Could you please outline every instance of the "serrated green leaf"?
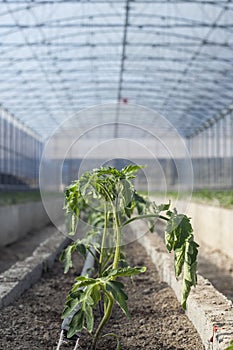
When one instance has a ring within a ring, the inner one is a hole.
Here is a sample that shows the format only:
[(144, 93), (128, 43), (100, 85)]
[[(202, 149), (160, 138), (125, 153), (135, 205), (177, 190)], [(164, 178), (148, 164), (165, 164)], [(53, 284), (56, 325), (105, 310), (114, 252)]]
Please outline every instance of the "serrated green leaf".
[(185, 245), (180, 248), (175, 250), (175, 257), (174, 255), (175, 261), (175, 274), (177, 278), (180, 274), (181, 274), (184, 263), (185, 257)]
[(130, 165), (127, 166), (120, 171), (127, 176), (129, 178), (130, 178), (134, 177), (135, 173), (139, 170), (145, 167), (143, 166), (142, 166), (130, 164)]
[(74, 299), (70, 300), (72, 301), (67, 302), (62, 314), (62, 317), (61, 318), (63, 319), (69, 316), (71, 312), (75, 310), (75, 309), (80, 303), (80, 299), (78, 298)]
[(127, 317), (130, 318), (130, 313), (129, 315), (128, 307), (126, 301), (129, 298), (123, 290), (124, 286), (121, 282), (115, 281), (108, 281), (106, 284), (106, 290), (109, 292), (111, 292), (115, 300)]
[(76, 281), (73, 286), (71, 290), (73, 292), (77, 291), (80, 288), (86, 287), (92, 284), (95, 284), (96, 283), (96, 279), (88, 277), (89, 276), (78, 276), (80, 277), (76, 277), (75, 280)]
[(82, 331), (84, 327), (84, 312), (80, 309), (73, 317), (69, 325), (69, 330), (67, 334), (67, 337), (70, 338), (74, 335)]
[(121, 193), (124, 201), (123, 205), (125, 206), (123, 207), (127, 207), (131, 201), (133, 193), (132, 190), (132, 186), (130, 181), (126, 179), (122, 179), (121, 181), (122, 189)]
[(85, 314), (86, 326), (87, 331), (90, 333), (93, 331), (94, 321), (94, 317), (93, 312), (92, 305), (91, 305), (87, 303), (85, 303), (85, 307), (83, 307), (83, 310)]
[(86, 258), (87, 252), (86, 246), (82, 243), (78, 243), (77, 245), (76, 243), (76, 248), (79, 253), (85, 258)]
[(100, 291), (101, 292), (100, 286), (101, 285), (97, 284), (93, 286), (91, 292), (91, 298), (92, 298), (95, 305), (101, 300), (101, 295)]
[(157, 205), (153, 202), (153, 208), (156, 214), (159, 214), (160, 212), (168, 210), (170, 206), (170, 200), (169, 203)]
[(174, 244), (174, 235), (173, 231), (167, 231), (167, 230), (166, 228), (165, 237), (165, 242), (167, 250), (170, 252), (173, 250)]
[(176, 210), (172, 211), (174, 212), (169, 211), (166, 213), (169, 218), (166, 227), (165, 236), (165, 240), (166, 246), (169, 252), (174, 251), (174, 263), (176, 278), (180, 275), (183, 269), (184, 273), (183, 275), (182, 298), (182, 306), (186, 309), (186, 302), (192, 286), (195, 286), (197, 282), (197, 264), (198, 244), (194, 241), (193, 232), (192, 226), (190, 222), (190, 218), (183, 214), (178, 214)]
[(183, 278), (182, 293), (182, 302), (181, 302), (183, 309), (186, 309), (187, 299), (190, 293), (191, 288), (192, 284), (188, 281), (184, 279)]
[(64, 273), (66, 274), (73, 265), (72, 262), (72, 254), (76, 249), (76, 244), (74, 243), (70, 245), (62, 252), (62, 253), (60, 257), (60, 261), (64, 263), (65, 264), (64, 269)]

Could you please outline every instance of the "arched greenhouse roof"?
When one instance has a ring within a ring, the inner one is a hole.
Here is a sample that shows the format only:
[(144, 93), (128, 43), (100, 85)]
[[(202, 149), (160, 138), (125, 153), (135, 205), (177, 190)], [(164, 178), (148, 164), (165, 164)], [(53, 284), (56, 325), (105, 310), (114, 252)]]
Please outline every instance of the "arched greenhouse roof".
[(87, 107), (104, 103), (119, 102), (143, 105), (165, 116), (177, 129), (182, 136), (189, 137), (211, 124), (222, 115), (233, 108), (233, 2), (229, 0), (197, 0), (193, 1), (181, 0), (176, 1), (150, 0), (79, 0), (1, 0), (0, 5), (0, 103), (16, 117), (45, 139), (50, 133), (68, 117)]

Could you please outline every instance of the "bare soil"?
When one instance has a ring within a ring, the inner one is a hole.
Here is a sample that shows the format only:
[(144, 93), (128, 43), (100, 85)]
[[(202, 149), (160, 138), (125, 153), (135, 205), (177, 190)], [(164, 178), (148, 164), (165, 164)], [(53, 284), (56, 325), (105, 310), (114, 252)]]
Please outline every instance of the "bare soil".
[(0, 247), (0, 273), (1, 273), (8, 269), (15, 263), (18, 261), (21, 261), (32, 254), (35, 249), (39, 246), (39, 244), (45, 240), (55, 232), (55, 228), (52, 224), (47, 226), (42, 229), (33, 231), (28, 233), (27, 235), (16, 242), (8, 245), (5, 247)]
[[(105, 328), (104, 333), (114, 332), (120, 336), (121, 344), (121, 350), (145, 349), (150, 350), (154, 349), (167, 350), (203, 350), (204, 348), (198, 335), (193, 326), (186, 316), (170, 287), (165, 283), (160, 281), (155, 267), (146, 254), (145, 250), (136, 242), (127, 246), (126, 254), (131, 265), (144, 265), (148, 267), (146, 273), (136, 276), (133, 281), (127, 280), (127, 292), (129, 296), (128, 306), (132, 317), (129, 321), (116, 306), (114, 310), (110, 324)], [(1, 310), (0, 319), (0, 350), (32, 350), (36, 349), (45, 350), (55, 350), (59, 338), (61, 322), (60, 317), (66, 296), (76, 274), (80, 273), (82, 262), (80, 258), (76, 258), (75, 263), (77, 267), (64, 276), (61, 263), (56, 262), (52, 271), (47, 272), (42, 279), (13, 304)], [(105, 337), (98, 345), (98, 350), (115, 350), (116, 345), (113, 337)], [(80, 339), (78, 350), (90, 350), (90, 336), (83, 334)], [(63, 343), (61, 349), (72, 350), (75, 344), (70, 340)]]

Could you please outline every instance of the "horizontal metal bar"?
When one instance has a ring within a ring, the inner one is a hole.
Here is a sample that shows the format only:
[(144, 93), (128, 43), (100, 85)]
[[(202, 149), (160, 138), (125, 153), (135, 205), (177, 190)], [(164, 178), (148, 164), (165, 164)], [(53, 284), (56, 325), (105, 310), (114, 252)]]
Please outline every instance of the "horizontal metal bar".
[[(110, 4), (114, 3), (117, 4), (121, 3), (125, 4), (125, 0), (85, 0), (87, 1), (79, 0), (1, 0), (0, 3), (10, 3), (21, 4), (19, 3), (28, 4), (47, 4), (68, 3), (98, 3), (102, 4), (102, 3), (106, 4), (110, 3)], [(230, 2), (227, 0), (216, 1), (214, 0), (192, 0), (192, 3), (201, 4), (205, 4), (216, 5), (216, 3), (221, 4), (227, 4)], [(149, 3), (153, 4), (158, 3), (158, 4), (163, 3), (164, 5), (164, 0), (131, 0), (130, 3), (141, 4), (149, 4)], [(190, 3), (190, 0), (169, 0), (168, 2), (169, 4), (186, 3)]]
[[(69, 28), (87, 28), (90, 33), (90, 28), (94, 31), (95, 28), (108, 28), (106, 29), (115, 28), (121, 28), (124, 26), (120, 23), (89, 23), (91, 22), (83, 23), (53, 23), (55, 24), (49, 23), (43, 24), (36, 24), (32, 25), (20, 24), (16, 23), (16, 24), (11, 23), (7, 24), (0, 24), (0, 28), (17, 28), (20, 30), (26, 29), (43, 28), (51, 28), (55, 29), (56, 28), (60, 29)], [(190, 23), (177, 23), (171, 24), (167, 23), (163, 24), (156, 23), (152, 24), (148, 23), (138, 24), (128, 23), (129, 30), (131, 28), (143, 29), (152, 28), (164, 29), (185, 28), (211, 28), (213, 24), (212, 22), (207, 23), (203, 22), (197, 23), (196, 22)], [(222, 29), (233, 28), (232, 22), (227, 24), (218, 24), (214, 27)]]
[[(27, 46), (30, 47), (43, 47), (45, 46), (49, 48), (54, 47), (59, 47), (80, 48), (85, 48), (90, 47), (94, 48), (107, 47), (121, 47), (122, 43), (120, 42), (115, 43), (113, 42), (82, 43), (72, 42), (60, 42), (58, 43), (50, 41), (42, 41), (40, 42), (27, 42), (27, 44), (23, 43), (13, 42), (1, 42), (0, 47), (10, 47), (19, 48)], [(187, 47), (197, 47), (201, 44), (204, 46), (208, 46), (221, 47), (233, 49), (233, 42), (232, 44), (220, 42), (216, 42), (206, 41), (204, 44), (202, 41), (198, 42), (173, 42), (167, 41), (169, 42), (165, 42), (159, 43), (160, 42), (152, 43), (132, 42), (126, 43), (127, 47), (134, 47), (141, 48), (139, 47), (159, 48), (163, 47), (167, 48), (172, 47), (176, 47), (180, 48)]]

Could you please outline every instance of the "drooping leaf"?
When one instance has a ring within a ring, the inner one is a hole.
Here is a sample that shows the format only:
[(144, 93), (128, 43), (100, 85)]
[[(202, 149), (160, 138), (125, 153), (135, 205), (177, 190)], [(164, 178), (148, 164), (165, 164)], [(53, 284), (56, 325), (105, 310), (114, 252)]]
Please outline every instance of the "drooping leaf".
[(182, 299), (182, 306), (186, 309), (186, 302), (192, 286), (195, 286), (197, 282), (197, 264), (198, 244), (194, 240), (193, 234), (193, 230), (190, 222), (190, 218), (183, 214), (178, 214), (176, 210), (172, 211), (166, 212), (169, 217), (166, 228), (165, 235), (165, 240), (166, 246), (169, 252), (174, 250), (174, 263), (176, 278), (182, 273), (182, 269), (184, 273), (183, 276)]
[(185, 245), (184, 245), (181, 247), (176, 249), (175, 252), (174, 256), (175, 270), (175, 274), (177, 278), (180, 274), (181, 274), (184, 263), (185, 257)]
[(93, 286), (91, 292), (91, 298), (92, 298), (95, 305), (101, 300), (101, 291), (100, 286), (101, 285), (97, 284)]
[(62, 319), (64, 319), (70, 315), (77, 307), (80, 303), (80, 301), (82, 297), (84, 292), (81, 290), (79, 290), (77, 294), (76, 292), (75, 298), (69, 297), (68, 297), (66, 302), (65, 307), (62, 314)]
[(130, 181), (126, 179), (122, 179), (124, 180), (121, 180), (122, 190), (123, 191), (121, 191), (124, 202), (124, 207), (127, 207), (128, 205), (131, 201), (133, 193), (132, 192), (132, 185)]
[(170, 252), (173, 250), (174, 246), (174, 231), (169, 231), (171, 230), (167, 231), (166, 229), (165, 234), (165, 242), (167, 250)]
[(128, 309), (127, 303), (128, 297), (124, 291), (124, 286), (121, 282), (117, 281), (108, 281), (106, 284), (106, 290), (109, 292), (111, 292), (115, 300), (127, 317), (130, 318), (130, 315)]
[(65, 264), (64, 269), (64, 270), (65, 275), (73, 265), (72, 262), (72, 254), (76, 249), (76, 244), (74, 243), (70, 245), (64, 250), (60, 256), (60, 261), (64, 263)]
[(84, 244), (80, 242), (81, 243), (77, 243), (76, 245), (76, 249), (85, 259), (87, 254), (87, 249), (85, 245), (86, 244)]
[(92, 304), (86, 303), (85, 302), (85, 307), (84, 305), (83, 310), (85, 314), (86, 328), (89, 333), (91, 333), (93, 330), (94, 322), (94, 318)]
[(76, 334), (82, 331), (84, 327), (84, 312), (80, 309), (72, 318), (72, 319), (69, 325), (69, 330), (67, 334), (67, 337), (70, 338)]

